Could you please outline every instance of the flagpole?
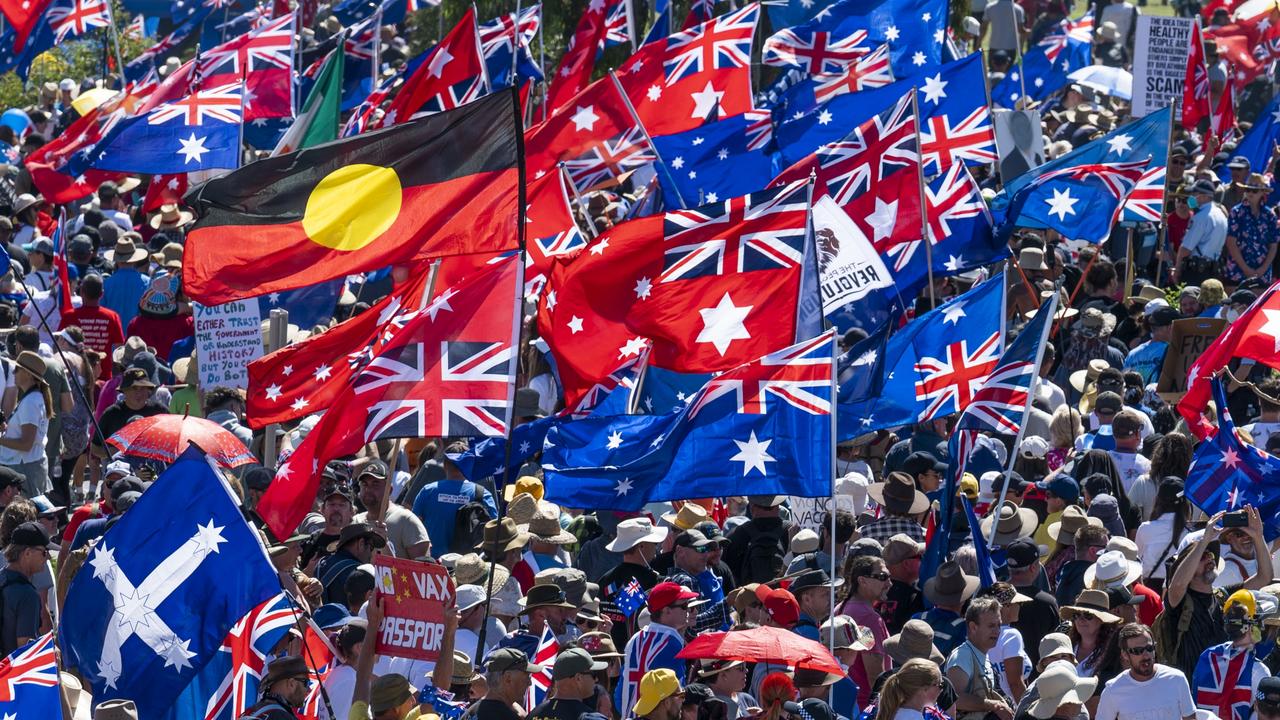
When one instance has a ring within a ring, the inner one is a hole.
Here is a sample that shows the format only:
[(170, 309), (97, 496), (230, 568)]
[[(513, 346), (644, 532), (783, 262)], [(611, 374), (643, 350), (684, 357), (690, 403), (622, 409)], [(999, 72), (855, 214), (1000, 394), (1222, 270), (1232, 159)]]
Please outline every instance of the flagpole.
[[(829, 506), (830, 584), (831, 613), (834, 617), (835, 610), (836, 548), (836, 515), (838, 504), (836, 485), (838, 434), (838, 348), (833, 330), (829, 330), (832, 348), (831, 363), (831, 378), (830, 435), (831, 445), (830, 456), (831, 478), (831, 500)], [(835, 631), (829, 633), (829, 649), (834, 657)], [(834, 698), (834, 685), (830, 691), (829, 701)]]
[(644, 135), (658, 162), (671, 183), (672, 187), (681, 206), (685, 207), (685, 201), (668, 167), (655, 146), (649, 133), (640, 119), (635, 109), (617, 77), (615, 70), (609, 69), (609, 75), (614, 85), (625, 104), (633, 120)]
[(373, 29), (373, 41), (370, 94), (376, 92), (378, 87), (380, 76), (381, 54), (381, 24), (383, 10), (381, 2), (372, 17)]
[[(986, 82), (982, 83), (989, 116), (991, 115), (993, 107), (990, 85)], [(984, 48), (979, 50), (983, 73), (983, 78), (988, 77), (988, 64)], [(990, 164), (990, 171), (993, 176), (998, 172), (998, 159), (993, 159)], [(994, 137), (994, 128), (993, 130), (993, 139)]]
[(110, 2), (105, 3), (108, 19), (108, 28), (111, 41), (113, 45), (116, 60), (123, 88), (124, 67), (123, 58), (117, 30), (115, 22), (114, 14), (111, 9)]
[(542, 97), (541, 110), (543, 122), (547, 119), (547, 90), (550, 84), (545, 80), (546, 68), (545, 44), (543, 27), (545, 23), (545, 16), (543, 13), (543, 7), (539, 4), (539, 22), (538, 31), (539, 53), (539, 66), (544, 75), (544, 80), (542, 83)]
[[(560, 162), (557, 166), (562, 176), (562, 191), (563, 189), (563, 183), (567, 182), (568, 186), (572, 192), (575, 201), (578, 207), (582, 212), (586, 222), (587, 233), (591, 239), (595, 239), (597, 234), (593, 219), (588, 214), (586, 205), (583, 201), (574, 182), (568, 174), (564, 162)], [(574, 217), (575, 223), (578, 222)]]
[[(480, 66), (482, 80), (486, 95), (492, 92), (491, 81), (487, 69), (487, 65), (484, 61), (482, 45), (478, 29), (478, 12), (473, 1), (472, 6), (472, 27), (475, 40), (477, 53), (480, 55)], [(517, 106), (517, 115), (520, 122), (518, 126), (522, 133), (524, 128), (522, 116)], [(513, 38), (513, 64), (515, 55), (515, 38)], [(516, 85), (513, 75), (512, 87)]]
[[(511, 76), (510, 81), (512, 86), (518, 86), (517, 78), (518, 66), (518, 53), (520, 46), (521, 37), (520, 24), (521, 0), (515, 0), (515, 11), (513, 15), (512, 59), (511, 64)], [(480, 53), (483, 55), (483, 48)]]
[[(1169, 179), (1168, 168), (1171, 161), (1172, 141), (1174, 121), (1174, 106), (1171, 100), (1168, 106), (1170, 115), (1166, 143), (1166, 155), (1165, 159), (1166, 177), (1162, 189), (1163, 194), (1160, 209), (1162, 218), (1165, 212), (1166, 203), (1169, 192)], [(1164, 258), (1167, 247), (1167, 223), (1159, 222), (1157, 249), (1157, 271), (1154, 277), (1156, 283), (1160, 285), (1164, 267)], [(1126, 288), (1127, 293), (1131, 288)]]
[[(1010, 20), (1014, 29), (1015, 39), (1015, 49), (1018, 68), (1018, 73), (1020, 88), (1020, 97), (1026, 107), (1025, 69), (1023, 63), (1022, 42), (1021, 33), (1012, 4), (1009, 7)], [(989, 87), (987, 91), (989, 97)]]
[(926, 191), (924, 178), (922, 144), (918, 106), (918, 88), (912, 87), (911, 94), (913, 118), (917, 148), (917, 173), (919, 193), (922, 240), (925, 248), (926, 256), (928, 286), (931, 309), (936, 306), (936, 301), (934, 284), (931, 242), (929, 234), (928, 212)]
[[(316, 661), (308, 643), (306, 633), (307, 628), (312, 621), (312, 614), (303, 607), (284, 586), (277, 571), (276, 577), (283, 594), (296, 613), (295, 622), (299, 627), (301, 638), (300, 647), (303, 654), (305, 654), (304, 664), (308, 664), (309, 669), (319, 673), (319, 665)], [(325, 708), (331, 718), (335, 716), (330, 697), (323, 683), (317, 682)], [(369, 628), (369, 632), (379, 632), (378, 628)]]
[(1039, 369), (1043, 360), (1044, 351), (1049, 334), (1049, 329), (1054, 326), (1059, 298), (1059, 293), (1055, 291), (1046, 306), (1042, 306), (1040, 312), (1049, 312), (1049, 317), (1045, 319), (1031, 372), (1031, 378), (1028, 386), (1027, 399), (1023, 409), (1022, 419), (1009, 455), (1000, 493), (995, 508), (988, 546), (994, 547), (998, 526), (999, 512), (1007, 497), (1011, 473), (1018, 454), (1020, 445), (1025, 435), (1027, 420), (1039, 383)]
[[(291, 38), (290, 85), (290, 98), (291, 110), (296, 120), (299, 108), (298, 99), (298, 73), (297, 69), (298, 53), (298, 38), (301, 28), (301, 3), (294, 9), (294, 31)], [(339, 48), (343, 47), (342, 34), (340, 31), (339, 36)]]

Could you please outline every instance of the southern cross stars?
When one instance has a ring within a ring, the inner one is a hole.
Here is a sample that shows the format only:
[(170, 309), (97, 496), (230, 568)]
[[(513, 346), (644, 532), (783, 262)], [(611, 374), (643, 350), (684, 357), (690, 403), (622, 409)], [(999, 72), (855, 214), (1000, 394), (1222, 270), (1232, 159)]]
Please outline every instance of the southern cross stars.
[(734, 340), (751, 338), (743, 323), (754, 306), (735, 306), (727, 291), (715, 307), (699, 309), (704, 326), (695, 341), (699, 343), (711, 343), (722, 357)]

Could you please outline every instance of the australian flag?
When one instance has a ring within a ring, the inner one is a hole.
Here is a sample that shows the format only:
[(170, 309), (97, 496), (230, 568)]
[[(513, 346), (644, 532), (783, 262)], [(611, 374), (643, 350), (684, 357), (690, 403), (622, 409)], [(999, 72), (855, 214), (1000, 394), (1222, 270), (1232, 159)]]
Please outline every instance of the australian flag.
[(502, 88), (521, 84), (526, 80), (540, 82), (544, 79), (542, 71), (530, 53), (530, 46), (539, 29), (541, 22), (541, 5), (534, 5), (520, 10), (518, 19), (514, 13), (506, 13), (479, 26), (481, 50), (483, 56), (491, 87), (495, 91)]
[(788, 11), (792, 4), (813, 7), (813, 0), (790, 0), (781, 4), (769, 3), (769, 14), (775, 28), (791, 27), (796, 36), (806, 37), (815, 32), (828, 32), (837, 37), (846, 37), (860, 30), (867, 32), (867, 44), (873, 48), (883, 44), (889, 44), (893, 74), (898, 79), (908, 78), (941, 63), (947, 16), (947, 3), (942, 0), (848, 0), (823, 6), (816, 14), (803, 10), (799, 15)]
[(1264, 523), (1264, 535), (1268, 541), (1280, 536), (1280, 459), (1259, 448), (1241, 442), (1235, 432), (1235, 426), (1229, 412), (1225, 392), (1220, 380), (1214, 378), (1211, 382), (1215, 402), (1218, 408), (1218, 432), (1198, 447), (1186, 479), (1185, 497), (1211, 517), (1216, 512), (1238, 510), (1249, 504), (1257, 509)]
[[(1280, 95), (1276, 95), (1258, 115), (1250, 129), (1236, 147), (1235, 153), (1248, 159), (1252, 168), (1263, 168), (1267, 166), (1275, 146), (1280, 140)], [(1230, 181), (1230, 169), (1224, 165), (1219, 172), (1220, 180), (1225, 183)]]
[(651, 501), (743, 494), (782, 494), (806, 497), (829, 496), (832, 482), (829, 458), (831, 452), (833, 333), (828, 332), (725, 372), (707, 383), (682, 409), (664, 415), (594, 416), (560, 425), (548, 432), (542, 458), (549, 500), (573, 507), (593, 507), (636, 511)]
[(81, 174), (87, 169), (146, 174), (169, 174), (211, 169), (233, 169), (239, 167), (244, 83), (236, 82), (198, 90), (182, 98), (161, 104), (145, 114), (122, 120), (96, 145), (73, 156), (68, 164), (71, 174)]
[(1022, 187), (1013, 197), (1003, 222), (997, 229), (997, 239), (1007, 241), (1017, 227), (1024, 226), (1024, 218), (1034, 227), (1039, 226), (1051, 228), (1067, 238), (1099, 243), (1107, 238), (1114, 223), (1119, 220), (1123, 204), (1147, 168), (1149, 162), (1145, 159), (1136, 162), (1083, 164), (1044, 172), (1032, 182)]
[(194, 677), (221, 651), (229, 631), (251, 610), (280, 592), (279, 580), (257, 533), (248, 525), (228, 487), (201, 451), (192, 446), (138, 500), (133, 511), (110, 528), (86, 559), (85, 571), (77, 574), (68, 591), (58, 637), (64, 663), (90, 681), (96, 702), (119, 698), (133, 699), (141, 717), (162, 717)]
[(61, 718), (58, 666), (53, 633), (49, 633), (17, 649), (0, 663), (0, 718)]
[[(890, 338), (885, 346), (881, 391), (877, 396), (839, 407), (839, 440), (846, 440), (875, 430), (906, 425), (963, 411), (995, 367), (1003, 349), (1005, 296), (1004, 277), (1000, 275), (979, 285), (909, 323)], [(841, 381), (842, 392), (847, 383), (859, 380)]]
[(614, 598), (613, 602), (622, 614), (629, 619), (642, 607), (647, 600), (647, 594), (637, 580), (633, 578), (630, 582), (619, 591)]
[(994, 104), (1013, 109), (1022, 96), (1024, 86), (1028, 99), (1041, 101), (1067, 84), (1070, 73), (1090, 65), (1093, 30), (1093, 14), (1087, 13), (1078, 20), (1066, 19), (1049, 35), (1023, 55), (1021, 68), (1012, 68), (1003, 81), (991, 90), (991, 97)]
[(760, 178), (773, 175), (773, 159), (759, 140), (761, 131), (766, 133), (770, 115), (762, 111), (752, 111), (723, 119), (686, 132), (653, 138), (653, 146), (670, 172), (658, 172), (664, 198), (683, 199), (685, 209), (750, 193), (759, 189)]

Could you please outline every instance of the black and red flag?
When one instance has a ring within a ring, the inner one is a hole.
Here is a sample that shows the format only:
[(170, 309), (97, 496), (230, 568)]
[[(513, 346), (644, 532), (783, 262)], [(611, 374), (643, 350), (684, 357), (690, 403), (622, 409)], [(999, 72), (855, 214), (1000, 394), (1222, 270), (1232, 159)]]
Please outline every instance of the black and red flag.
[(201, 216), (188, 234), (184, 259), (184, 292), (207, 305), (297, 288), (353, 273), (449, 255), (503, 252), (520, 246), (522, 128), (516, 90), (491, 95), (459, 108), (388, 128), (261, 160), (195, 188), (185, 199)]

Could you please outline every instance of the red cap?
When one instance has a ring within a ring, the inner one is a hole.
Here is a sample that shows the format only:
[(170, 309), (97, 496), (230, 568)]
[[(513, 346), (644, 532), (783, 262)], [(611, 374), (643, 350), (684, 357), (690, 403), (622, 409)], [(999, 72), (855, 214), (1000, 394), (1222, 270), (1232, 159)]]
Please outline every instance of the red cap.
[(699, 595), (686, 589), (675, 582), (667, 581), (656, 585), (649, 591), (647, 604), (651, 614), (656, 613), (679, 601), (697, 599)]
[(761, 585), (756, 590), (757, 598), (761, 601), (772, 620), (784, 628), (788, 628), (795, 624), (799, 618), (800, 610), (796, 598), (789, 590), (770, 588), (766, 585)]

